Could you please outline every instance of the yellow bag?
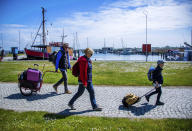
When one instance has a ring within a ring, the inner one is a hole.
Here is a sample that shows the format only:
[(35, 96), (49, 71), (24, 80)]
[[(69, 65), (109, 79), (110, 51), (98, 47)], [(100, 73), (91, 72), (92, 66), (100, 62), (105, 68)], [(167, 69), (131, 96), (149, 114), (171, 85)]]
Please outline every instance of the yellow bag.
[(139, 98), (139, 97), (133, 94), (127, 94), (125, 97), (125, 101), (128, 105), (132, 105), (132, 104), (136, 103)]

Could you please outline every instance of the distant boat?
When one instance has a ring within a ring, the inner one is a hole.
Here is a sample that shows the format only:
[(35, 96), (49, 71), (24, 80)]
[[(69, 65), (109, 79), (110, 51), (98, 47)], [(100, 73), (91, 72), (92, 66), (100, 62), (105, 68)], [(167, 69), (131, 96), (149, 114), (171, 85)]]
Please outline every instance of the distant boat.
[[(61, 50), (60, 49), (60, 47), (63, 46), (64, 42), (50, 42), (49, 45), (34, 45), (30, 47), (35, 48), (37, 49), (26, 49), (25, 47), (25, 51), (27, 55), (27, 58), (32, 59), (49, 59), (49, 57), (51, 54), (52, 53), (55, 51)], [(68, 51), (69, 53), (70, 59), (73, 59), (73, 48), (69, 47)]]
[[(56, 52), (61, 49), (59, 48), (64, 45), (66, 42), (50, 42), (49, 45), (52, 52)], [(74, 48), (70, 47), (68, 49), (69, 56), (72, 61), (73, 58), (73, 49)], [(62, 41), (63, 41), (63, 40), (62, 39)]]
[(132, 50), (130, 49), (132, 48), (123, 48), (123, 50), (121, 54), (124, 55), (129, 55), (133, 54)]
[[(31, 46), (31, 49), (27, 49), (27, 48), (24, 49), (28, 59), (48, 59), (50, 54), (51, 54), (51, 46), (45, 44), (46, 39), (45, 26), (45, 21), (44, 16), (45, 10), (42, 6), (42, 12), (43, 20), (40, 26), (33, 42)], [(35, 45), (35, 41), (37, 37), (40, 34), (38, 34), (40, 30), (40, 29), (42, 25), (42, 39), (43, 43), (38, 45)]]
[(52, 48), (50, 46), (44, 45), (33, 45), (35, 46), (30, 46), (35, 48), (37, 49), (29, 49), (25, 48), (25, 52), (27, 56), (28, 59), (48, 59), (51, 52), (49, 54), (46, 50), (48, 49), (46, 48)]

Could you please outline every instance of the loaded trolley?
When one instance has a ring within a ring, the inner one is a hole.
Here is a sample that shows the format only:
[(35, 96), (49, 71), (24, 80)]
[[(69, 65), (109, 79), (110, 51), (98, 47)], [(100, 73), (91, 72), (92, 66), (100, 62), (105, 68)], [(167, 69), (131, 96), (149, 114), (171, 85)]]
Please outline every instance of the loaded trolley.
[[(33, 68), (32, 70), (32, 68), (28, 68), (28, 69), (19, 74), (18, 75), (18, 86), (22, 95), (26, 96), (30, 96), (34, 92), (40, 91), (41, 88), (43, 83), (43, 78), (46, 72), (54, 72), (52, 71), (47, 71), (44, 73), (43, 73), (37, 69)], [(34, 64), (34, 68), (36, 66), (40, 66), (38, 64)], [(45, 65), (44, 63), (43, 70), (44, 70)]]

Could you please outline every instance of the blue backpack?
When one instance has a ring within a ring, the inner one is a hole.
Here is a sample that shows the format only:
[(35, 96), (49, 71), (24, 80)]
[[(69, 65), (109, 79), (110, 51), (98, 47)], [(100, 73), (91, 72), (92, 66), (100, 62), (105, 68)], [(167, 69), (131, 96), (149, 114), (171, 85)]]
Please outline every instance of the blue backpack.
[(153, 81), (153, 73), (155, 69), (155, 67), (151, 66), (149, 69), (147, 74), (148, 78), (149, 81)]

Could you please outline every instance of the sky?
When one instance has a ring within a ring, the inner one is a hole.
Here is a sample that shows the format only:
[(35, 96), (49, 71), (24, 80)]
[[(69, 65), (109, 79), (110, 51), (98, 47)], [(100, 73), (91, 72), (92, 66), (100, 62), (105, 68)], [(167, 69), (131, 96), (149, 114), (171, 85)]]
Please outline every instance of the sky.
[[(47, 34), (46, 39), (47, 44), (52, 41), (56, 42), (60, 42), (63, 31), (67, 37), (63, 40), (66, 42), (72, 47), (74, 47), (74, 41), (78, 43), (75, 47), (83, 49), (87, 47), (96, 49), (104, 47), (104, 42), (107, 47), (121, 48), (130, 47), (132, 48), (137, 47), (141, 48), (142, 44), (146, 43), (146, 15), (147, 17), (147, 43), (152, 45), (152, 47), (175, 46), (179, 47), (184, 45), (184, 42), (191, 44), (192, 18), (192, 0), (0, 0), (0, 45), (5, 49), (16, 46), (22, 49), (31, 45), (33, 41), (42, 20), (42, 6), (46, 9), (45, 17), (46, 21), (46, 30)], [(42, 41), (38, 35), (36, 42), (37, 45)], [(19, 33), (20, 35), (20, 45), (19, 42)]]

